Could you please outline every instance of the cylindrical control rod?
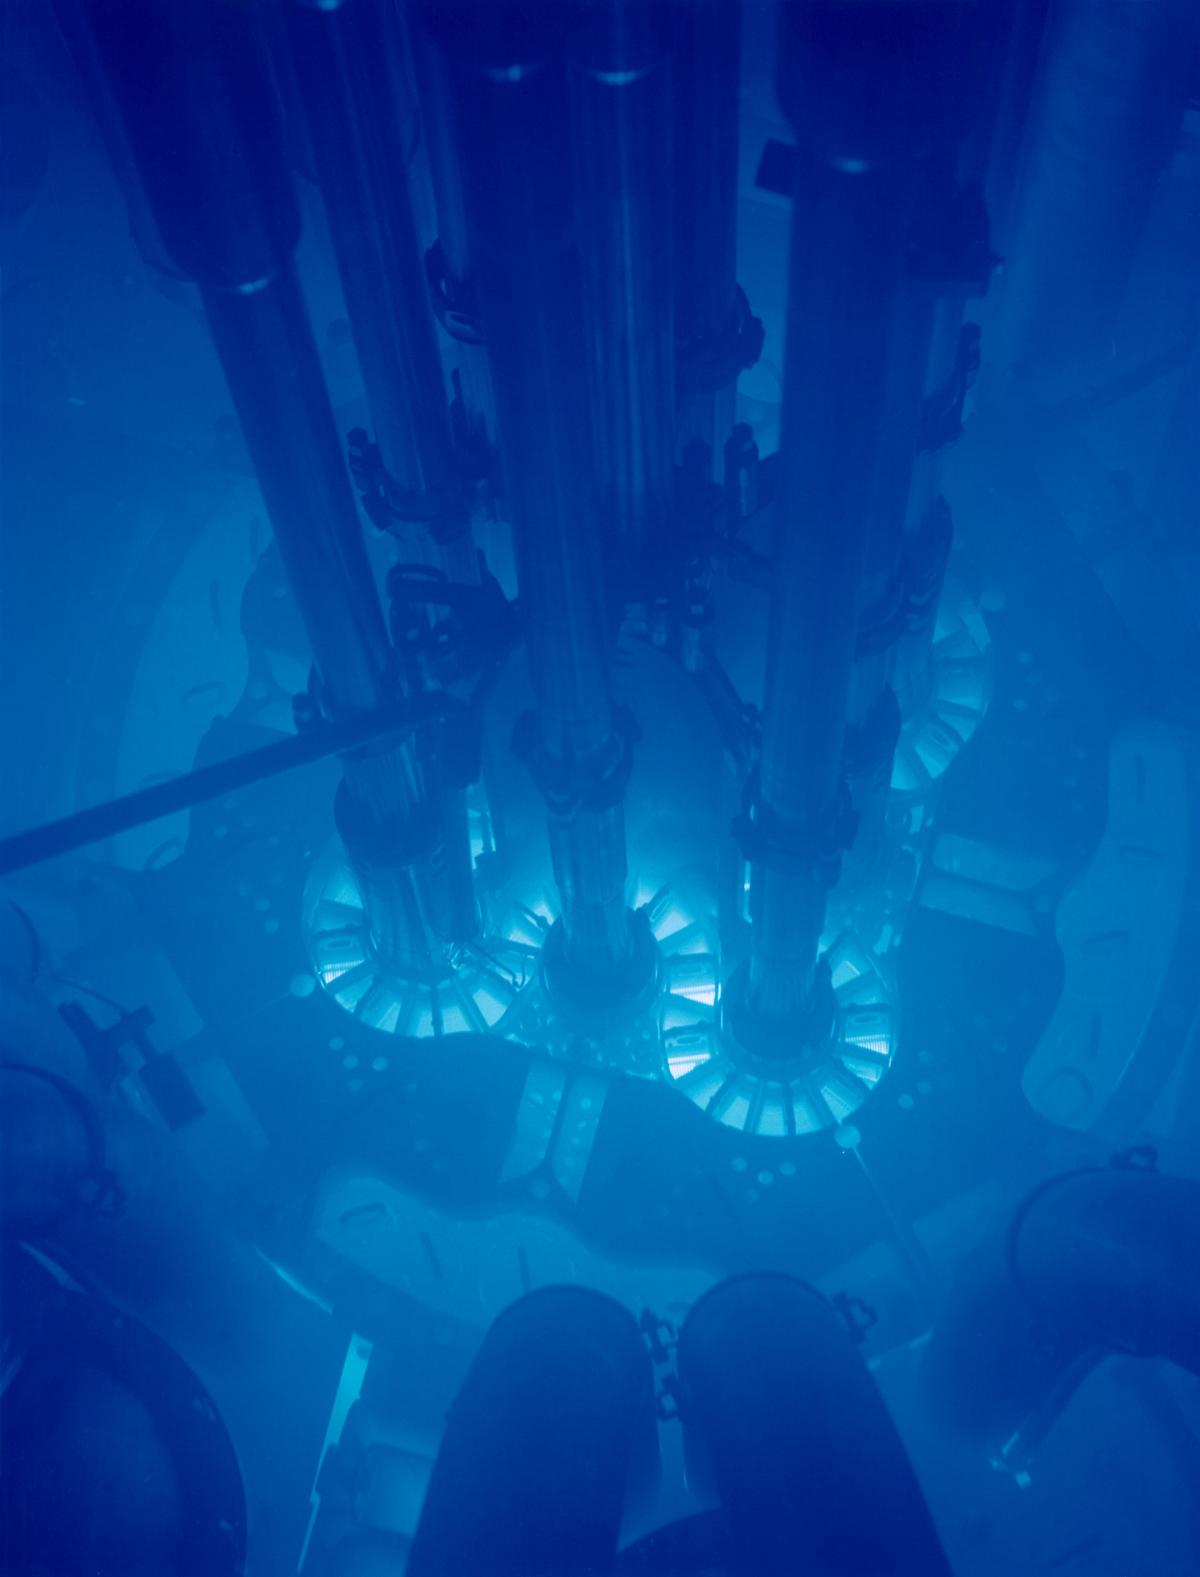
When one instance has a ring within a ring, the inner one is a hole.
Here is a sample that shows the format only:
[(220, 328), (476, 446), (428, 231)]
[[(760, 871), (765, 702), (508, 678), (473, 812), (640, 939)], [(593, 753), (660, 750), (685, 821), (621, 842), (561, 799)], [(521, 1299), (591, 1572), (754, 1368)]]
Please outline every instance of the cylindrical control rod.
[(574, 213), (565, 31), (574, 16), (570, 6), (536, 11), (486, 0), (431, 0), (423, 12), (426, 25), (444, 55), (482, 323), (493, 374), (498, 423), (517, 558), (519, 593), (537, 712), (534, 766), (548, 798), (567, 961), (588, 977), (615, 975), (630, 958), (632, 942), (624, 896), (626, 857), (621, 795), (623, 757), (610, 693), (609, 652), (585, 377), (587, 355), (578, 233)]
[(617, 606), (644, 602), (668, 590), (665, 563), (671, 523), (674, 426), (674, 375), (670, 95), (668, 73), (669, 14), (665, 5), (639, 0), (606, 0), (590, 9), (570, 48), (570, 92), (580, 246), (582, 251), (587, 324), (587, 374), (611, 592)]
[(1012, 259), (1003, 279), (1001, 338), (1004, 361), (1046, 381), (1078, 367), (1080, 358), (1109, 356), (1110, 338), (1159, 176), (1171, 156), (1187, 100), (1189, 67), (1200, 29), (1194, 0), (1060, 0), (1051, 10), (1008, 251)]
[(828, 889), (845, 836), (841, 811), (844, 744), (875, 482), (890, 437), (887, 416), (893, 341), (898, 336), (918, 151), (928, 142), (936, 113), (932, 92), (952, 5), (862, 7), (839, 0), (807, 0), (781, 9), (779, 93), (797, 135), (783, 408), (763, 731), (751, 851), (752, 946), (745, 1000), (752, 1020), (801, 1031), (815, 1004), (817, 955)]
[[(231, 0), (121, 0), (59, 0), (67, 35), (97, 54), (122, 120), (148, 206), (173, 267), (196, 282), (309, 639), (326, 706), (335, 717), (376, 709), (403, 691), (373, 580), (319, 358), (291, 262), (300, 227), (271, 82), (252, 9)], [(399, 825), (423, 825), (421, 769), (411, 740), (356, 752), (346, 759), (346, 784), (359, 828), (385, 829), (394, 848)]]
[(739, 304), (737, 280), (737, 213), (741, 0), (691, 0), (673, 7), (672, 103), (675, 205), (674, 218), (675, 327), (679, 351), (679, 408), (676, 429), (678, 453), (698, 439), (708, 449), (710, 465), (719, 466), (734, 422), (735, 376), (724, 377), (719, 346), (736, 333)]
[(399, 517), (430, 519), (438, 537), (465, 524), (443, 375), (406, 170), (410, 155), (401, 108), (413, 91), (401, 59), (398, 15), (389, 0), (292, 0), (287, 13), (292, 54), (310, 128), (311, 139), (390, 502)]

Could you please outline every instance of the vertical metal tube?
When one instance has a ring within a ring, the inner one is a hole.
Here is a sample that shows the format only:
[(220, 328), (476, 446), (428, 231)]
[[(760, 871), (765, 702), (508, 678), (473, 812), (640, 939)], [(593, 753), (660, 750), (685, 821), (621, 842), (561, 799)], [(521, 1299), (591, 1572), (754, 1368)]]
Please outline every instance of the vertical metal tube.
[(838, 855), (843, 753), (875, 483), (888, 440), (888, 395), (893, 341), (902, 320), (904, 272), (917, 165), (940, 113), (929, 90), (946, 50), (948, 7), (859, 7), (832, 0), (808, 0), (781, 10), (779, 93), (798, 136), (789, 284), (789, 306), (763, 731), (751, 859), (752, 940), (745, 999), (752, 1019), (769, 1026), (803, 1025), (817, 1002), (817, 957), (827, 891)]
[(292, 54), (306, 110), (313, 147), (390, 502), (399, 517), (432, 519), (436, 537), (462, 532), (465, 521), (441, 365), (406, 171), (412, 150), (405, 145), (401, 106), (411, 91), (401, 57), (397, 15), (390, 0), (290, 0), (288, 18)]
[[(871, 481), (881, 433), (889, 331), (901, 277), (905, 206), (898, 200), (891, 170), (845, 173), (809, 156), (797, 185), (792, 232), (787, 343), (759, 791), (764, 809), (786, 840), (819, 839), (837, 806), (858, 622), (860, 572), (871, 503)], [(795, 866), (784, 869), (767, 855), (751, 873), (753, 934), (748, 991), (753, 1011), (769, 1021), (801, 1020), (810, 1008), (826, 887), (818, 874)]]
[(521, 605), (537, 712), (534, 764), (550, 803), (553, 852), (562, 899), (564, 944), (570, 965), (591, 976), (616, 973), (631, 955), (632, 942), (625, 902), (625, 838), (617, 779), (623, 751), (611, 703), (607, 630), (594, 491), (595, 470), (582, 368), (587, 354), (578, 237), (574, 214), (563, 28), (571, 15), (566, 6), (533, 15), (515, 6), (437, 1), (426, 8), (425, 22), (445, 56), (480, 311), (493, 374), (509, 506), (514, 528)]
[[(60, 0), (68, 36), (89, 35), (101, 59), (159, 235), (174, 265), (197, 284), (310, 642), (327, 706), (334, 715), (376, 708), (391, 698), (397, 686), (395, 658), (384, 624), (317, 352), (290, 261), (300, 229), (275, 102), (253, 12), (234, 0), (120, 0)], [(339, 814), (365, 842), (377, 841), (390, 859), (426, 833), (421, 767), (411, 740), (355, 752), (347, 761)]]
[(679, 411), (676, 425), (677, 453), (698, 439), (707, 447), (711, 464), (718, 464), (734, 421), (736, 378), (725, 379), (710, 350), (735, 332), (739, 307), (737, 280), (737, 213), (741, 0), (691, 0), (673, 11), (673, 78), (676, 330), (680, 353)]
[(570, 90), (576, 185), (588, 334), (587, 373), (610, 584), (616, 604), (642, 603), (666, 590), (663, 561), (669, 542), (674, 424), (674, 348), (672, 303), (671, 138), (667, 43), (669, 18), (662, 6), (634, 0), (605, 0), (571, 42)]
[[(439, 293), (438, 320), (452, 343), (447, 352), (455, 387), (455, 421), (460, 449), (468, 456), (475, 475), (483, 478), (495, 468), (495, 400), (486, 352), (481, 339), (461, 179), (444, 57), (417, 25), (409, 30), (420, 97), (422, 124), (436, 215), (437, 242), (426, 256), (426, 268), (433, 273), (432, 287)], [(420, 0), (409, 0), (415, 10)]]
[(283, 262), (278, 273), (248, 293), (201, 289), (210, 329), (243, 430), (322, 682), (335, 710), (370, 709), (382, 700), (389, 645), (310, 325), (291, 264)]
[(1186, 99), (1188, 71), (1200, 17), (1192, 0), (1057, 0), (1052, 9), (1009, 249), (1010, 260), (1003, 283), (1003, 333), (1006, 362), (1049, 377), (1068, 369), (1082, 357), (1105, 351), (1159, 176), (1172, 151)]

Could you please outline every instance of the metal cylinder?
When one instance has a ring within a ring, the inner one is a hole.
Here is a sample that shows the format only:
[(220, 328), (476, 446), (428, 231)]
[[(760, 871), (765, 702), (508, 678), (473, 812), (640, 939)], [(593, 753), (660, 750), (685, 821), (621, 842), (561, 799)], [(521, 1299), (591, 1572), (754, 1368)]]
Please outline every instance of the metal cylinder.
[(377, 706), (389, 660), (389, 648), (315, 346), (290, 261), (300, 230), (283, 140), (267, 67), (250, 10), (229, 0), (130, 1), (117, 6), (102, 0), (64, 0), (64, 26), (89, 28), (120, 114), (157, 227), (174, 266), (200, 286), (217, 347), (329, 699), (341, 711)]
[(753, 1015), (771, 1024), (794, 1023), (813, 999), (834, 820), (841, 793), (843, 754), (861, 601), (861, 579), (875, 501), (874, 486), (888, 438), (888, 395), (904, 289), (906, 252), (919, 163), (937, 134), (946, 109), (932, 89), (946, 60), (952, 5), (859, 8), (832, 0), (812, 0), (781, 9), (779, 96), (798, 134), (789, 280), (789, 304), (759, 792), (768, 845), (751, 864), (752, 943), (746, 1000)]
[(1053, 5), (1026, 148), (1004, 282), (1002, 336), (1005, 361), (1049, 378), (1075, 366), (1082, 357), (1105, 353), (1159, 178), (1172, 152), (1186, 100), (1189, 64), (1196, 41), (1198, 12), (1190, 0), (1059, 0)]
[[(759, 791), (771, 815), (798, 836), (820, 833), (838, 799), (858, 622), (860, 569), (871, 501), (871, 479), (881, 429), (889, 327), (901, 274), (904, 211), (889, 170), (850, 174), (809, 158), (797, 195), (793, 224), (788, 327)], [(749, 983), (750, 1005), (764, 1018), (777, 1022), (801, 1013), (811, 992), (824, 910), (824, 890), (817, 878), (798, 868), (781, 869), (766, 858), (751, 873), (753, 933)]]
[(469, 456), (475, 474), (489, 478), (495, 467), (496, 420), (494, 390), (479, 323), (472, 262), (445, 58), (418, 26), (410, 30), (437, 229), (436, 245), (426, 254), (426, 266), (438, 299), (438, 318), (449, 340), (441, 347), (452, 370), (455, 393), (453, 412), (460, 451)]
[[(564, 31), (573, 13), (566, 7), (532, 15), (522, 7), (465, 1), (427, 5), (425, 23), (444, 55), (482, 323), (491, 361), (509, 505), (514, 530), (520, 599), (538, 722), (536, 750), (547, 778), (563, 783), (577, 803), (556, 854), (560, 869), (578, 872), (578, 885), (562, 888), (567, 959), (591, 975), (616, 972), (628, 962), (632, 947), (624, 898), (625, 838), (620, 805), (595, 810), (574, 790), (607, 774), (616, 738), (609, 680), (609, 649), (586, 389), (581, 373), (587, 354), (578, 235), (575, 219)], [(599, 907), (601, 924), (582, 918)]]
[(668, 73), (668, 15), (664, 6), (641, 0), (606, 0), (588, 13), (570, 47), (570, 97), (575, 163), (575, 183), (587, 326), (587, 376), (609, 583), (615, 604), (646, 603), (666, 587), (671, 524), (675, 378), (673, 317), (670, 87)]
[(390, 648), (312, 332), (291, 263), (282, 262), (271, 278), (250, 292), (204, 290), (203, 301), (213, 339), (247, 443), (288, 576), (328, 698), (335, 711), (372, 709), (382, 700)]
[(409, 158), (401, 107), (412, 94), (402, 59), (397, 14), (391, 0), (291, 0), (288, 10), (289, 37), (373, 425), (392, 505), (400, 516), (437, 517), (439, 532), (464, 523), (441, 363), (406, 173)]
[[(271, 79), (252, 9), (230, 0), (121, 0), (63, 0), (66, 26), (85, 26), (103, 64), (158, 231), (174, 265), (199, 285), (214, 342), (250, 453), (289, 579), (310, 642), (325, 706), (334, 717), (378, 709), (404, 691), (405, 678), (386, 631), (316, 346), (292, 265), (299, 224)], [(345, 761), (345, 789), (355, 807), (356, 829), (375, 840), (380, 870), (435, 825), (425, 813), (422, 768), (411, 737), (353, 752)]]
[(580, 1287), (547, 1287), (516, 1302), (493, 1324), (454, 1404), (426, 1496), (407, 1567), (411, 1577), (441, 1577), (454, 1571), (489, 1577), (571, 1577), (609, 1570), (615, 1556), (625, 1496), (657, 1470), (651, 1360), (632, 1316), (613, 1300)]
[(679, 407), (676, 425), (677, 454), (699, 439), (708, 452), (710, 466), (719, 465), (735, 416), (735, 378), (716, 382), (704, 375), (705, 351), (734, 332), (739, 308), (737, 280), (737, 214), (741, 24), (741, 0), (692, 0), (673, 8), (672, 102), (673, 112), (675, 330), (679, 351)]
[(875, 1577), (949, 1577), (949, 1568), (928, 1509), (886, 1405), (841, 1318), (818, 1291), (785, 1275), (755, 1273), (722, 1281), (696, 1303), (683, 1322), (678, 1341), (679, 1404), (691, 1482), (703, 1493), (717, 1492), (725, 1514), (731, 1570), (763, 1577), (806, 1569), (831, 1577), (870, 1573)]

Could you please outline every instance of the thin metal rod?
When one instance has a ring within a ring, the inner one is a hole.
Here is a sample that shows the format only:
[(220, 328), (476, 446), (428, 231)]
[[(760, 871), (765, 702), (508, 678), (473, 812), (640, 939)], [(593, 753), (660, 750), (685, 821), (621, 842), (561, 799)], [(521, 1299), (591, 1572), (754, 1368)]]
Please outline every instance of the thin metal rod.
[(437, 708), (418, 703), (397, 711), (359, 714), (192, 771), (0, 840), (0, 876), (5, 876), (211, 801), (224, 795), (380, 739), (410, 734), (437, 715)]

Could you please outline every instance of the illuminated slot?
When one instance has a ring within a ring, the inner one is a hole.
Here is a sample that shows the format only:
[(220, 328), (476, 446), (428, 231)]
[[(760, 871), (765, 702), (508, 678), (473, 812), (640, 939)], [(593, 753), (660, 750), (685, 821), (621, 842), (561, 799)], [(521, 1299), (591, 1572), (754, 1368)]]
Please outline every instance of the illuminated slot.
[(843, 1054), (842, 1061), (844, 1067), (864, 1084), (872, 1087), (878, 1083), (886, 1070), (887, 1064), (886, 1054), (882, 1054), (877, 1060)]
[(745, 1131), (751, 1110), (751, 1096), (736, 1087), (726, 1093), (715, 1110), (715, 1114), (722, 1125), (740, 1131)]
[(503, 1016), (507, 1009), (509, 1003), (501, 998), (499, 994), (488, 985), (480, 985), (473, 991), (473, 999), (476, 1007), (488, 1028), (493, 1027)]
[(339, 1003), (349, 1011), (354, 1011), (361, 1000), (371, 988), (372, 982), (371, 972), (361, 965), (360, 969), (344, 972), (340, 976), (334, 975), (332, 981), (327, 981)]
[(795, 1131), (798, 1136), (816, 1132), (827, 1126), (826, 1120), (818, 1110), (814, 1102), (806, 1093), (798, 1092), (792, 1096), (792, 1108)]
[(788, 1103), (785, 1091), (773, 1087), (763, 1096), (755, 1131), (765, 1136), (784, 1136), (787, 1132)]
[(673, 937), (694, 927), (696, 923), (691, 915), (676, 904), (668, 908), (659, 920), (651, 920), (652, 929), (656, 938), (661, 944)]
[(711, 1059), (711, 1047), (707, 1037), (695, 1036), (691, 1042), (684, 1044), (675, 1043), (667, 1053), (667, 1064), (671, 1077), (678, 1080), (700, 1067)]
[(681, 1084), (690, 1099), (703, 1109), (707, 1109), (723, 1087), (726, 1077), (725, 1070), (713, 1062), (708, 1061), (699, 1065), (691, 1074), (682, 1076)]
[(667, 994), (660, 1001), (660, 1033), (671, 1039), (679, 1032), (695, 1028), (703, 1031), (715, 1016), (715, 1004), (674, 995)]
[(862, 1088), (852, 1089), (837, 1078), (830, 1078), (821, 1085), (821, 1096), (835, 1122), (839, 1123), (854, 1112), (862, 1102), (863, 1094)]
[(716, 982), (714, 961), (710, 953), (698, 953), (671, 960), (667, 967), (667, 989), (671, 994), (711, 1006), (716, 1001)]
[(862, 974), (862, 970), (850, 957), (843, 955), (832, 967), (831, 983), (835, 992), (840, 994), (847, 986)]

